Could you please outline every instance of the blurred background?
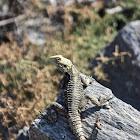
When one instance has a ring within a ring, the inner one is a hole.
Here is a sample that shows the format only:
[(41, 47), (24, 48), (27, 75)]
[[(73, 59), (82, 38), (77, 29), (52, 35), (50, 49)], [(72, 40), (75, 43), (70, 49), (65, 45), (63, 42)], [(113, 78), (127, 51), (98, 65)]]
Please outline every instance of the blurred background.
[(53, 55), (60, 54), (68, 58), (72, 61), (79, 71), (85, 74), (93, 76), (98, 82), (110, 88), (117, 97), (130, 104), (140, 111), (140, 29), (140, 4), (140, 0), (1, 0), (0, 3), (0, 139), (5, 140), (16, 140), (20, 130), (25, 126), (30, 126), (32, 121), (54, 101), (55, 101), (59, 92), (58, 84), (63, 75), (60, 71), (50, 64), (49, 57)]

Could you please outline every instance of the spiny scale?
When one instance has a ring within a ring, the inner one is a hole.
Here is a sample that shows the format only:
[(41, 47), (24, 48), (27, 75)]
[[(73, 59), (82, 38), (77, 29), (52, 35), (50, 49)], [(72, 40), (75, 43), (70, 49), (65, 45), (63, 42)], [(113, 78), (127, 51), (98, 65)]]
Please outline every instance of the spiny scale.
[(69, 123), (73, 132), (76, 136), (77, 140), (85, 140), (81, 119), (78, 111), (79, 107), (79, 104), (81, 100), (83, 92), (83, 89), (81, 81), (79, 74), (80, 73), (78, 73), (74, 75), (72, 74), (70, 75), (70, 79), (67, 86), (65, 91), (68, 93), (66, 93), (67, 95), (67, 103), (68, 101), (67, 105), (69, 118)]

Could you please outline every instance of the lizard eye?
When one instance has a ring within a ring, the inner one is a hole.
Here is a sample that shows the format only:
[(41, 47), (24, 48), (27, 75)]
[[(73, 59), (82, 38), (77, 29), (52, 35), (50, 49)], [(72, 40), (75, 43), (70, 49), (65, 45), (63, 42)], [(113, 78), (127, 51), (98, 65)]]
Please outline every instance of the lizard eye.
[(62, 59), (58, 58), (55, 60), (59, 61)]

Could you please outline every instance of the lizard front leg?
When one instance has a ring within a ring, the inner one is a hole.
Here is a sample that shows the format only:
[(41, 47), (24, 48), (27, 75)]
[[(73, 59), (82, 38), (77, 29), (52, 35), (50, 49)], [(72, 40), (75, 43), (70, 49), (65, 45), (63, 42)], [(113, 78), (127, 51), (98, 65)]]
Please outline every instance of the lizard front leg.
[(91, 76), (87, 76), (81, 73), (80, 72), (81, 83), (82, 81), (83, 85), (87, 87), (87, 86), (91, 84), (94, 80)]
[(114, 97), (106, 96), (100, 97), (99, 100), (94, 97), (93, 95), (87, 94), (86, 93), (85, 98), (89, 99), (92, 103), (93, 104), (98, 107), (104, 107), (104, 106), (108, 108), (109, 108), (109, 104), (107, 102), (113, 98)]

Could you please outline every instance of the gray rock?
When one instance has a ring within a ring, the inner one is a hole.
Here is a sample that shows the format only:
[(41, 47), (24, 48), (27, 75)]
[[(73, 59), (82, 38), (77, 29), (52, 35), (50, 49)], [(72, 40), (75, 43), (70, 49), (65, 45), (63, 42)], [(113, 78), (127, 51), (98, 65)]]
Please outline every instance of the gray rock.
[(111, 15), (115, 13), (118, 13), (119, 11), (119, 13), (123, 11), (123, 7), (121, 6), (116, 6), (116, 7), (108, 9), (106, 9), (106, 13)]
[(9, 0), (1, 0), (0, 3), (0, 11), (6, 13), (10, 12), (9, 11)]
[(24, 24), (20, 24), (18, 27), (18, 29), (21, 35), (23, 33), (29, 40), (31, 43), (39, 46), (45, 46), (45, 45), (49, 40), (50, 39), (46, 38), (46, 34), (54, 35), (57, 31), (63, 31), (63, 25), (58, 23), (57, 20), (55, 23), (54, 21), (55, 19), (52, 20), (48, 18), (43, 16), (44, 17), (39, 17), (39, 14), (37, 14), (33, 17), (29, 18), (28, 19), (24, 21)]
[[(76, 3), (80, 3), (87, 4), (87, 3), (91, 4), (95, 2), (97, 2), (97, 0), (85, 0), (87, 1), (83, 0), (40, 0), (43, 4), (48, 5), (58, 6), (61, 5), (65, 6), (69, 6), (76, 2)], [(116, 5), (117, 1), (118, 0), (103, 0), (104, 5), (107, 7), (112, 7)]]
[(28, 126), (24, 126), (23, 129), (19, 130), (17, 138), (17, 140), (29, 140), (29, 127)]
[(45, 32), (44, 33), (41, 29), (41, 27), (45, 25), (47, 26), (47, 20), (46, 18), (42, 18), (36, 17), (38, 18), (34, 18), (26, 20), (23, 26), (21, 26), (21, 30), (23, 30), (24, 34), (28, 37), (29, 41), (33, 44), (42, 46), (45, 45), (46, 41)]
[[(41, 0), (45, 5), (45, 3), (48, 4), (56, 6), (60, 5), (67, 6), (68, 6), (76, 2), (78, 3), (85, 2), (84, 0)], [(88, 2), (92, 3), (96, 1), (97, 0), (86, 0), (87, 3), (90, 3)]]
[[(101, 63), (103, 67), (103, 72), (107, 74), (108, 76), (107, 78), (109, 82), (101, 80), (98, 80), (99, 82), (107, 87), (109, 87), (117, 97), (130, 104), (134, 107), (140, 111), (140, 83), (140, 34), (140, 20), (137, 21), (131, 22), (131, 23), (127, 25), (121, 30), (119, 32), (112, 43), (103, 49), (100, 53), (102, 53), (104, 56), (109, 58), (114, 57), (113, 52), (114, 54), (116, 45), (119, 46), (119, 53), (124, 52), (130, 52), (128, 53), (132, 55), (125, 55), (124, 58), (124, 62), (121, 62), (120, 58), (114, 61), (111, 61), (107, 63), (103, 63), (102, 61), (95, 59), (100, 56), (99, 54), (96, 56), (94, 60), (92, 60), (90, 64), (90, 68), (93, 69), (97, 67), (98, 63)], [(93, 75), (97, 80), (99, 76), (94, 75), (94, 72)]]
[[(134, 108), (130, 105), (115, 97), (111, 100), (110, 101), (111, 107), (110, 109), (102, 108), (98, 108), (92, 105), (90, 101), (88, 103), (84, 112), (81, 113), (83, 127), (84, 129), (85, 136), (87, 139), (98, 140), (126, 140), (130, 139), (132, 140), (136, 140), (140, 139), (140, 134), (139, 136), (140, 128), (140, 112), (139, 112)], [(52, 124), (48, 123), (46, 119), (40, 116), (34, 120), (30, 127), (29, 132), (30, 137), (28, 138), (31, 140), (38, 140), (36, 139), (43, 140), (64, 140), (62, 139), (69, 140), (75, 140), (75, 138), (70, 129), (68, 122), (66, 118), (58, 114), (58, 118), (56, 123)], [(110, 89), (109, 89), (94, 81), (93, 83), (84, 90), (85, 94), (91, 94), (96, 97), (99, 98), (99, 96), (108, 95), (113, 95)], [(101, 124), (102, 130), (97, 129), (95, 123), (96, 125), (96, 122), (99, 117), (101, 118)], [(57, 101), (58, 102), (62, 104), (63, 104), (62, 94), (63, 90), (62, 90), (59, 95)], [(48, 107), (44, 112), (44, 115), (49, 109)]]
[(18, 34), (17, 29), (18, 31), (17, 26), (17, 20), (14, 20), (14, 18), (19, 17), (17, 16), (21, 14), (23, 9), (23, 5), (22, 5), (17, 1), (13, 0), (15, 1), (7, 0), (0, 0), (0, 45), (3, 42), (9, 42), (8, 33), (9, 35), (9, 33), (13, 35), (13, 40), (17, 42), (19, 46), (23, 46), (21, 36)]
[(118, 1), (119, 0), (103, 0), (105, 8), (106, 7), (107, 8), (111, 8), (116, 6)]
[[(67, 6), (68, 6), (76, 2), (77, 3), (84, 3), (82, 4), (86, 3), (84, 4), (88, 3), (91, 4), (95, 2), (97, 2), (97, 0), (85, 0), (87, 1), (83, 0), (41, 0), (44, 4), (47, 3), (45, 4), (50, 4), (56, 6), (60, 5)], [(105, 7), (111, 7), (109, 8), (116, 6), (118, 0), (102, 0), (104, 4)]]

